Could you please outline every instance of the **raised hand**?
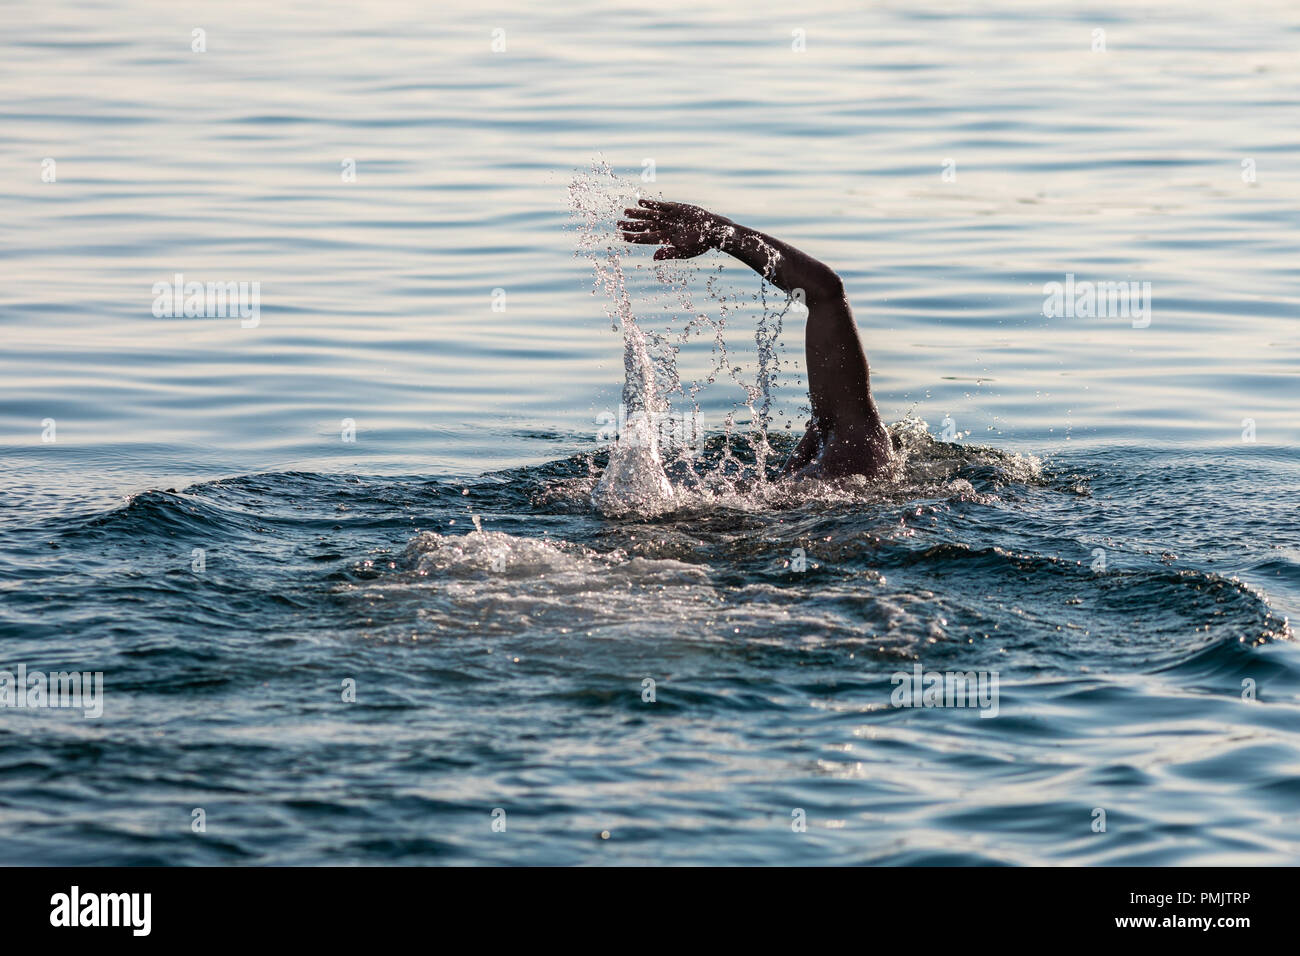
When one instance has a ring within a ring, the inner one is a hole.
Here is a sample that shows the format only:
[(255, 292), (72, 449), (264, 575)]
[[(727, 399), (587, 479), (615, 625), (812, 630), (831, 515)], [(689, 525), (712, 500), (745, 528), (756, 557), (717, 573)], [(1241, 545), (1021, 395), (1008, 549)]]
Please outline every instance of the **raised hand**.
[(627, 208), (624, 214), (629, 218), (618, 223), (623, 239), (628, 242), (661, 245), (652, 258), (657, 260), (693, 258), (717, 246), (731, 225), (730, 221), (697, 206), (687, 204), (641, 199), (638, 208)]

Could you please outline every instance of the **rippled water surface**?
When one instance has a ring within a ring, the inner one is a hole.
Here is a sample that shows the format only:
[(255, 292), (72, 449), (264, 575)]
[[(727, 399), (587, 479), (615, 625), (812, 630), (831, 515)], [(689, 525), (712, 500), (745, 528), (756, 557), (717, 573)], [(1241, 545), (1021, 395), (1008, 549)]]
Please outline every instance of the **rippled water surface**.
[[(1295, 278), (1300, 220), (1300, 10), (1289, 4), (1023, 4), (677, 4), (163, 4), (0, 5), (0, 263), (0, 669), (103, 671), (105, 713), (0, 708), (0, 862), (92, 864), (595, 863), (1294, 863), (1300, 860), (1300, 657), (1289, 622), (1300, 609), (1300, 285)], [(871, 487), (782, 489), (754, 469), (752, 389), (772, 369), (770, 474), (807, 419), (801, 316), (740, 264), (715, 255), (655, 270), (645, 249), (622, 250), (621, 270), (677, 412), (704, 428), (700, 454), (671, 464), (678, 503), (655, 517), (605, 516), (591, 506), (624, 390), (624, 342), (571, 219), (570, 184), (603, 160), (633, 189), (702, 204), (796, 244), (840, 270), (857, 313), (878, 401), (904, 452), (899, 473)], [(1044, 283), (1079, 280), (1151, 283), (1151, 321), (1043, 315)], [(260, 320), (155, 317), (153, 284), (185, 280), (260, 283)], [(997, 672), (998, 711), (892, 707), (895, 673)]]

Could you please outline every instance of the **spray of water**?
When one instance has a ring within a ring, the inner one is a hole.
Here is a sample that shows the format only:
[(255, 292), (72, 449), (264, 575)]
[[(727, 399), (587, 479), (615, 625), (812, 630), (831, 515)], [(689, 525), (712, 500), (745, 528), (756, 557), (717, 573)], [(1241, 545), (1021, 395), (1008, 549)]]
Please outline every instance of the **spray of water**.
[[(772, 424), (779, 369), (778, 340), (789, 299), (778, 313), (769, 307), (766, 281), (755, 296), (762, 308), (755, 330), (758, 370), (755, 382), (745, 381), (745, 369), (729, 359), (725, 337), (728, 319), (748, 306), (744, 293), (729, 290), (722, 279), (722, 265), (715, 265), (704, 284), (708, 305), (697, 309), (690, 287), (701, 271), (698, 265), (679, 261), (650, 265), (654, 280), (634, 295), (629, 290), (622, 253), (627, 248), (616, 231), (616, 221), (645, 194), (634, 184), (618, 177), (607, 163), (599, 162), (573, 179), (569, 193), (578, 254), (589, 260), (594, 272), (594, 293), (602, 302), (614, 331), (622, 333), (624, 348), (623, 412), (608, 464), (591, 494), (593, 505), (604, 514), (654, 516), (679, 507), (685, 494), (735, 493), (739, 483), (764, 485), (771, 451), (767, 435)], [(701, 391), (726, 374), (743, 392), (749, 423), (746, 438), (754, 465), (744, 466), (732, 451), (736, 436), (735, 409), (725, 416), (722, 457), (705, 471), (693, 456), (703, 445), (699, 401)], [(713, 340), (712, 366), (704, 377), (683, 384), (676, 359), (684, 343), (708, 336)], [(652, 328), (667, 314), (669, 321), (664, 332)], [(669, 470), (680, 478), (678, 487), (668, 478)]]
[(589, 176), (577, 178), (570, 187), (571, 208), (578, 223), (579, 252), (591, 261), (595, 275), (595, 292), (604, 294), (605, 307), (613, 328), (622, 331), (624, 343), (623, 419), (606, 469), (592, 493), (593, 505), (604, 514), (617, 515), (632, 512), (645, 515), (657, 515), (674, 507), (675, 491), (666, 474), (656, 426), (669, 408), (658, 387), (646, 336), (637, 326), (613, 226), (624, 205), (631, 202), (608, 164), (597, 164)]

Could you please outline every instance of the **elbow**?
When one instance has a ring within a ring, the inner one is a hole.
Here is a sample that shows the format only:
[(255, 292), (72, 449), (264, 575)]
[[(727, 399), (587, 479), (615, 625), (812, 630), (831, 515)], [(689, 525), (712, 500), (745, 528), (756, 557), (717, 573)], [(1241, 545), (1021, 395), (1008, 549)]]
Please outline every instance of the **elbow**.
[(804, 287), (809, 306), (815, 303), (832, 303), (844, 301), (846, 297), (846, 291), (842, 280), (839, 275), (827, 267), (823, 272), (819, 272), (816, 276), (810, 277), (811, 281)]

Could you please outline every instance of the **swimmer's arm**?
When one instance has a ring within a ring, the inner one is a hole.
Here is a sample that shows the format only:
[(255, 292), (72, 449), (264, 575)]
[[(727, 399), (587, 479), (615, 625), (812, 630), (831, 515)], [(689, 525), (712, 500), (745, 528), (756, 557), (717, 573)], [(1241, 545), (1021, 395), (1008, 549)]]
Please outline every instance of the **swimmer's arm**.
[(793, 474), (821, 453), (821, 439), (816, 431), (828, 433), (838, 425), (850, 428), (863, 426), (878, 415), (869, 396), (869, 369), (843, 283), (835, 270), (790, 245), (758, 231), (726, 221), (717, 248), (742, 261), (793, 297), (801, 294), (808, 311), (805, 339), (809, 392), (815, 423), (781, 473)]
[(802, 297), (806, 304), (843, 300), (845, 292), (841, 279), (833, 269), (794, 247), (762, 232), (727, 221), (720, 231), (720, 237), (716, 248), (740, 260), (788, 294)]
[(724, 217), (693, 205), (641, 199), (638, 208), (625, 210), (628, 219), (618, 223), (628, 242), (662, 244), (653, 257), (657, 260), (691, 258), (711, 249), (717, 249), (739, 259), (782, 290), (792, 295), (802, 294), (805, 304), (843, 300), (844, 285), (833, 269), (794, 247), (760, 231), (740, 225)]
[(641, 199), (638, 208), (625, 209), (626, 219), (618, 224), (627, 242), (661, 245), (654, 255), (655, 260), (692, 258), (713, 249), (729, 253), (793, 296), (801, 290), (808, 313), (805, 339), (809, 391), (814, 421), (824, 436), (838, 427), (861, 431), (879, 419), (870, 395), (868, 366), (842, 280), (833, 269), (784, 242), (693, 205)]

